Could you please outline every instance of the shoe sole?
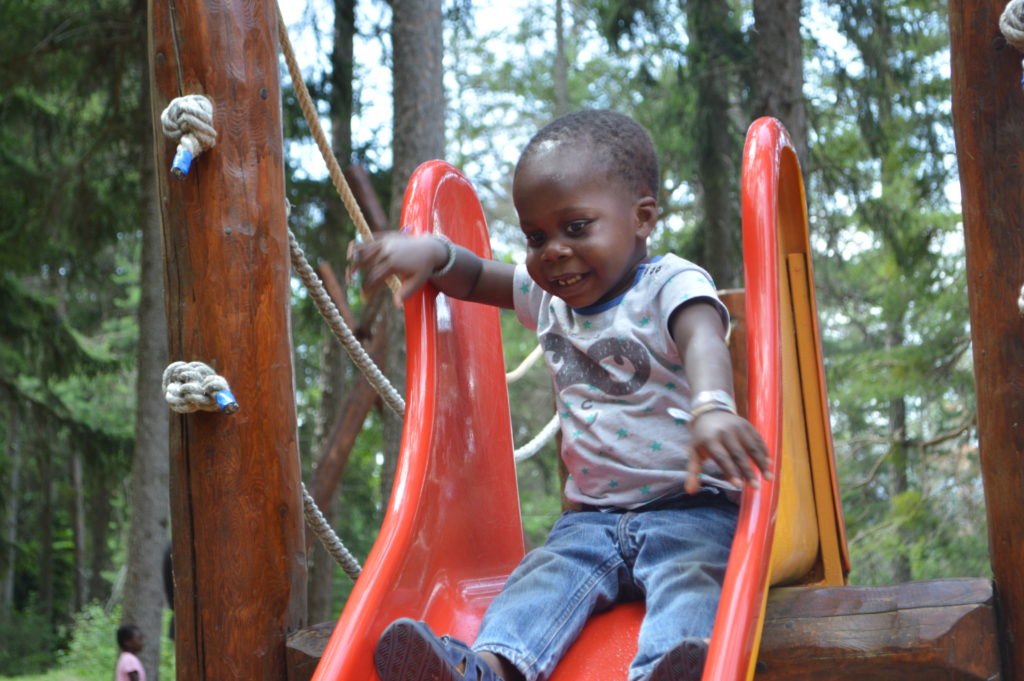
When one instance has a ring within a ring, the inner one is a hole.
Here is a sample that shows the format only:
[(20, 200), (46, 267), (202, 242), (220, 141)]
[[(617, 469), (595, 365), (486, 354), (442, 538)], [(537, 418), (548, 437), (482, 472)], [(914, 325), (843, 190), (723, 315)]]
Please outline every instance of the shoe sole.
[(669, 651), (656, 665), (648, 681), (701, 681), (707, 652), (707, 645), (701, 641), (685, 641)]
[(374, 661), (378, 674), (383, 681), (463, 681), (463, 676), (456, 673), (450, 666), (442, 650), (438, 650), (439, 643), (432, 637), (427, 639), (415, 622), (399, 620), (390, 625), (381, 636), (374, 653)]

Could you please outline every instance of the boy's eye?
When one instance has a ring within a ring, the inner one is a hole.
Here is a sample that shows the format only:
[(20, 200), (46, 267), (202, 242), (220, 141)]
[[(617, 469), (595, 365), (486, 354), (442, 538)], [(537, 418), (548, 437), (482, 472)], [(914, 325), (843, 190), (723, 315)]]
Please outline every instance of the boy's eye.
[(544, 238), (543, 234), (534, 232), (532, 233), (526, 234), (526, 240), (528, 247), (536, 248), (543, 244)]
[(567, 224), (566, 229), (566, 233), (570, 235), (579, 235), (584, 231), (589, 223), (589, 220), (576, 220)]

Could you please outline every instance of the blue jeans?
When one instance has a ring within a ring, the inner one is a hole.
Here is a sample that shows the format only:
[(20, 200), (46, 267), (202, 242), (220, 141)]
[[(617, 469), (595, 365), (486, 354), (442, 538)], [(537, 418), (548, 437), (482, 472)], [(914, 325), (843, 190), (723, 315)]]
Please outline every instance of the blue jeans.
[(646, 679), (661, 656), (687, 638), (706, 639), (711, 634), (739, 508), (715, 488), (705, 488), (696, 495), (678, 494), (639, 510), (591, 511), (566, 511), (554, 525), (544, 546), (528, 552), (486, 613), (473, 649), (498, 654), (516, 666), (528, 681), (545, 681), (578, 635), (591, 614), (609, 609), (615, 602), (644, 599), (647, 611), (640, 630), (637, 654), (630, 666), (629, 681)]

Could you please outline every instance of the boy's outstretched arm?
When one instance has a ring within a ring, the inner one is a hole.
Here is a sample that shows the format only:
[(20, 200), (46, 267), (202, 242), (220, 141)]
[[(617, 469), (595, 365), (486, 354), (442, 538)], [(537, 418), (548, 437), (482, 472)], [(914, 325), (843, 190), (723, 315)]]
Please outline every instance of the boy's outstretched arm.
[[(394, 298), (397, 307), (430, 280), (440, 291), (452, 297), (507, 308), (513, 308), (513, 265), (483, 258), (462, 247), (447, 244), (441, 239), (428, 235), (411, 236), (399, 233), (389, 233), (369, 243), (352, 242), (349, 247), (350, 270), (360, 270), (363, 274), (363, 290), (372, 292), (385, 282), (389, 276), (396, 275), (403, 283)], [(446, 269), (443, 275), (435, 274)]]
[(716, 391), (723, 391), (731, 397), (733, 393), (733, 380), (730, 356), (725, 341), (725, 331), (719, 312), (713, 305), (698, 300), (676, 309), (669, 321), (671, 331), (683, 362), (684, 370), (697, 405), (690, 423), (694, 450), (690, 460), (686, 492), (695, 493), (700, 487), (699, 476), (704, 458), (712, 458), (732, 484), (740, 486), (745, 483), (756, 487), (759, 483), (754, 467), (770, 478), (767, 449), (761, 436), (747, 420), (726, 409), (700, 408), (702, 393), (714, 402)]

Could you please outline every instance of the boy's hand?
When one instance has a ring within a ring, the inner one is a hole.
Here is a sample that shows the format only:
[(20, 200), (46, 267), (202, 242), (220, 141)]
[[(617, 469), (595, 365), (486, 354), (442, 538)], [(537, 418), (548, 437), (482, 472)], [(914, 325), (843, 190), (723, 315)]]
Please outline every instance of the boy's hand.
[(704, 459), (712, 458), (730, 483), (741, 488), (745, 482), (756, 489), (759, 485), (758, 477), (751, 462), (758, 468), (766, 479), (771, 479), (767, 448), (758, 431), (745, 419), (728, 411), (720, 410), (702, 413), (691, 423), (692, 441), (694, 450), (689, 462), (686, 492), (693, 494), (700, 489), (700, 475)]
[(350, 282), (355, 270), (363, 272), (362, 289), (368, 293), (373, 292), (392, 275), (396, 275), (403, 283), (394, 296), (394, 304), (398, 307), (429, 280), (432, 273), (442, 266), (447, 258), (447, 249), (441, 241), (429, 236), (413, 236), (391, 233), (367, 243), (351, 242), (348, 249), (349, 266), (345, 275)]

